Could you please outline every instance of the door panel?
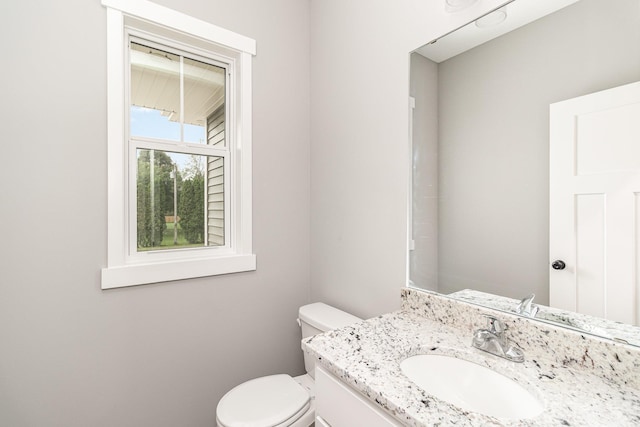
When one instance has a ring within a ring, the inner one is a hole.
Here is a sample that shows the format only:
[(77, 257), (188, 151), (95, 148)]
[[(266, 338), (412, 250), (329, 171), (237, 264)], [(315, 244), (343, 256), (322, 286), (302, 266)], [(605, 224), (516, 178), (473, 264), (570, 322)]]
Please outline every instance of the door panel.
[(575, 197), (576, 256), (576, 270), (580, 272), (578, 285), (576, 289), (576, 307), (581, 313), (601, 317), (606, 316), (603, 302), (605, 298), (605, 229), (606, 200), (604, 194), (580, 194)]
[[(577, 145), (576, 149), (577, 159), (576, 166), (578, 175), (583, 175), (618, 172), (626, 170), (640, 170), (640, 127), (637, 120), (640, 116), (640, 104), (631, 104), (618, 107), (577, 116)], [(616, 138), (611, 138), (612, 129), (617, 129)]]
[(553, 104), (550, 109), (550, 261), (561, 258), (568, 266), (563, 270), (550, 270), (550, 304), (555, 307), (632, 324), (640, 324), (638, 313), (639, 284), (637, 274), (640, 258), (637, 250), (639, 246), (640, 170), (640, 82)]

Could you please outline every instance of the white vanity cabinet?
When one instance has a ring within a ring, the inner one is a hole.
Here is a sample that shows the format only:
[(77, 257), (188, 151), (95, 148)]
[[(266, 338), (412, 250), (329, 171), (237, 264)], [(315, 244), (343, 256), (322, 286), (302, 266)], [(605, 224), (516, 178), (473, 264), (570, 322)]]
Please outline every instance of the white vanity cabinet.
[(316, 427), (351, 427), (356, 426), (379, 427), (399, 427), (403, 425), (369, 402), (366, 398), (320, 366), (316, 365), (315, 373), (316, 393)]

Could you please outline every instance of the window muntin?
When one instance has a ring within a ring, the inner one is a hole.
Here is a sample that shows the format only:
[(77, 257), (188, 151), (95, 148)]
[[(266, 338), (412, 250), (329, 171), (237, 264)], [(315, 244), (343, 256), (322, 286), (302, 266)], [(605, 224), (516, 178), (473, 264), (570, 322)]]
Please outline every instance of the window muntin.
[(129, 181), (132, 205), (130, 217), (130, 256), (152, 254), (156, 251), (179, 250), (207, 247), (228, 247), (229, 221), (225, 201), (228, 197), (229, 167), (225, 167), (225, 161), (230, 155), (227, 142), (227, 67), (182, 50), (132, 36), (129, 43), (129, 136), (130, 154), (135, 150), (135, 173)]

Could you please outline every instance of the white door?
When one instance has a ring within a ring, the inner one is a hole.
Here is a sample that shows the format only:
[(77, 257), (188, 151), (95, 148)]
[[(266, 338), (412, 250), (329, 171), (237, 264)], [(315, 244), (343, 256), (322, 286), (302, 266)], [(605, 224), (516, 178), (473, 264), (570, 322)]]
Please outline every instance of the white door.
[(640, 243), (640, 82), (552, 104), (550, 110), (550, 306), (640, 326), (640, 297), (638, 275), (640, 264), (639, 249)]

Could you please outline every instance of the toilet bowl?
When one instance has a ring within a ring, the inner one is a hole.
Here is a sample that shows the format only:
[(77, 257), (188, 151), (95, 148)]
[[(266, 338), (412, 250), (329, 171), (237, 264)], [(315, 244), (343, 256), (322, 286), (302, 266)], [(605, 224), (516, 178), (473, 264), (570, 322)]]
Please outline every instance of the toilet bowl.
[[(241, 384), (230, 391), (220, 400), (217, 410), (217, 427), (237, 427), (241, 426), (252, 427), (308, 427), (313, 423), (315, 410), (315, 395), (312, 389), (312, 379), (307, 375), (293, 378), (285, 373), (257, 378)], [(310, 384), (311, 390), (301, 385), (305, 381)]]
[[(218, 427), (308, 427), (313, 424), (315, 416), (314, 360), (304, 353), (306, 374), (295, 377), (284, 374), (271, 375), (250, 380), (235, 387), (224, 395), (217, 407), (216, 418)], [(300, 307), (298, 323), (301, 327), (303, 338), (355, 323), (361, 319), (322, 303), (315, 303)]]

